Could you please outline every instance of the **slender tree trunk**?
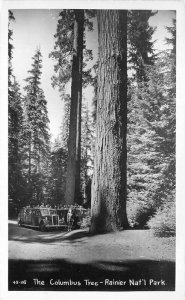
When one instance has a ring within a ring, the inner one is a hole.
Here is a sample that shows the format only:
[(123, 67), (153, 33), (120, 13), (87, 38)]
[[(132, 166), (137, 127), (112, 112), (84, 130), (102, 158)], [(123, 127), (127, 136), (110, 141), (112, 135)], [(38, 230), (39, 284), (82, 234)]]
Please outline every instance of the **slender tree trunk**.
[(126, 211), (126, 159), (127, 155), (126, 148), (127, 108), (127, 12), (123, 10), (100, 10), (98, 14), (99, 52), (100, 57), (99, 61), (97, 103), (97, 112), (96, 135), (95, 152), (94, 173), (92, 187), (92, 219), (91, 232), (105, 232), (117, 230), (128, 227)]
[[(81, 116), (82, 98), (82, 84), (81, 86), (80, 95), (78, 100), (77, 115), (77, 127), (76, 146), (76, 167), (75, 186), (75, 202), (79, 204), (81, 204), (81, 199), (80, 186), (80, 182), (81, 164)], [(81, 61), (81, 65), (80, 67), (82, 73), (82, 59)]]
[(84, 10), (75, 10), (74, 36), (73, 56), (72, 69), (72, 77), (71, 96), (70, 119), (68, 150), (67, 176), (66, 181), (66, 195), (65, 193), (66, 204), (71, 205), (75, 203), (75, 199), (79, 199), (80, 183), (80, 157), (81, 123), (81, 112), (82, 90), (82, 68), (83, 46), (83, 38), (84, 16)]

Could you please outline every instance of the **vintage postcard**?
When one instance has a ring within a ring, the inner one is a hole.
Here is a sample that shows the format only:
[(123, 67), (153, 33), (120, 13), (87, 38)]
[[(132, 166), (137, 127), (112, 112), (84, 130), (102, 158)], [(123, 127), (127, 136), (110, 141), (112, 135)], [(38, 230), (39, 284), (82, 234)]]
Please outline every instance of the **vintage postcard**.
[(148, 298), (166, 297), (170, 299), (183, 299), (185, 293), (183, 196), (184, 134), (185, 127), (183, 95), (184, 57), (184, 27), (185, 5), (183, 1), (162, 1), (155, 1), (7, 1), (1, 1), (1, 134), (2, 138), (1, 225), (1, 299), (20, 299), (31, 298), (35, 295), (40, 299), (50, 297), (89, 297), (100, 296), (134, 299), (139, 297)]

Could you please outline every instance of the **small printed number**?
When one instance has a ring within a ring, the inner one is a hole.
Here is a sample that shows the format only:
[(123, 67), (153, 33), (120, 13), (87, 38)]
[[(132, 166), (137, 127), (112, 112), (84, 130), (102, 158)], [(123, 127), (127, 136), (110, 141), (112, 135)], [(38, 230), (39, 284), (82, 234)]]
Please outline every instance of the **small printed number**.
[(26, 284), (26, 280), (24, 280), (20, 281), (20, 282), (16, 280), (17, 281), (13, 281), (13, 284), (17, 284), (15, 285), (22, 284)]

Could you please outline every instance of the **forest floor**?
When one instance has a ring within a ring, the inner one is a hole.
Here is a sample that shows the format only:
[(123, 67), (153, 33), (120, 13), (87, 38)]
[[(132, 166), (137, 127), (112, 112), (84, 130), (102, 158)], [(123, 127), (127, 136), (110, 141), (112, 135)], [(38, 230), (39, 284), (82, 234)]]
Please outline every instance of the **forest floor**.
[[(168, 284), (160, 288), (169, 290), (174, 288), (175, 272), (175, 238), (155, 238), (150, 230), (129, 230), (113, 233), (94, 235), (89, 235), (88, 230), (76, 230), (69, 232), (59, 231), (41, 232), (31, 229), (22, 227), (18, 227), (15, 221), (9, 221), (9, 270), (13, 278), (14, 270), (23, 265), (16, 265), (22, 261), (26, 274), (32, 274), (29, 276), (34, 276), (39, 273), (41, 277), (46, 278), (46, 274), (52, 274), (56, 278), (60, 275), (64, 279), (69, 277), (69, 271), (79, 275), (73, 279), (88, 277), (95, 281), (95, 278), (102, 278), (103, 274), (109, 278), (125, 278), (134, 278), (138, 280), (143, 280), (153, 278), (159, 282), (164, 278)], [(142, 288), (146, 288), (144, 280)], [(157, 288), (155, 285), (147, 288)], [(92, 287), (86, 286), (87, 290)], [(23, 271), (20, 278), (23, 278)]]
[(45, 259), (70, 258), (71, 260), (83, 262), (98, 259), (114, 260), (138, 258), (165, 260), (175, 260), (175, 238), (162, 238), (154, 237), (152, 231), (148, 230), (128, 230), (112, 233), (93, 235), (88, 235), (88, 229), (80, 230), (74, 230), (70, 232), (62, 231), (56, 231), (42, 232), (24, 227), (20, 228), (17, 225), (15, 221), (11, 221), (9, 229), (9, 258), (16, 259)]

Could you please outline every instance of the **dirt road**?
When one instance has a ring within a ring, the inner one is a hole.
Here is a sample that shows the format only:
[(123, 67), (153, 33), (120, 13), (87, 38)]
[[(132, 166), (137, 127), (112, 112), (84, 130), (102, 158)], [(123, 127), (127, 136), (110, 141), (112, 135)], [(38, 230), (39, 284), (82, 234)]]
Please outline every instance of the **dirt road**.
[[(89, 235), (87, 230), (77, 230), (70, 232), (55, 231), (51, 232), (41, 232), (28, 228), (18, 227), (15, 221), (9, 222), (9, 288), (13, 290), (29, 289), (33, 290), (37, 289), (68, 290), (147, 290), (174, 290), (175, 264), (174, 265), (175, 250), (174, 239), (164, 239), (154, 238), (152, 234), (149, 230), (129, 230), (116, 233), (103, 234), (94, 236)], [(69, 285), (57, 284), (53, 284), (56, 279), (62, 282), (72, 280)], [(44, 285), (37, 284), (33, 279), (44, 280)], [(97, 285), (89, 284), (85, 279), (97, 282)], [(115, 279), (117, 281), (121, 280), (121, 284), (114, 284)], [(112, 284), (105, 284), (106, 279), (112, 282)], [(12, 283), (18, 280), (18, 284)], [(26, 280), (26, 285), (22, 283)]]

